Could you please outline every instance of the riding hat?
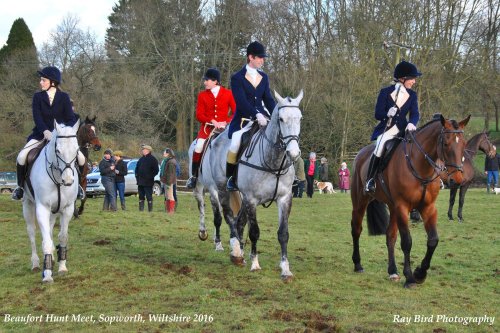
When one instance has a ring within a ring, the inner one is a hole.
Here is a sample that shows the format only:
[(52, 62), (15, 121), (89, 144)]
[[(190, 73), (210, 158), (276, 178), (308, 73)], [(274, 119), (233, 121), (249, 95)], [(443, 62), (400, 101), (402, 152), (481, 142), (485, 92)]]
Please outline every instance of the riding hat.
[(220, 82), (220, 72), (215, 68), (209, 68), (205, 73), (205, 74), (203, 77), (204, 80), (210, 80), (217, 81), (219, 84)]
[(263, 58), (266, 57), (267, 57), (267, 55), (265, 51), (265, 47), (260, 43), (256, 41), (255, 41), (251, 43), (250, 43), (247, 48), (247, 56), (251, 55)]
[(37, 72), (41, 78), (42, 77), (43, 77), (56, 82), (57, 84), (61, 84), (62, 78), (60, 70), (56, 67), (52, 66), (48, 66)]
[(394, 78), (397, 79), (409, 77), (418, 77), (422, 75), (417, 69), (417, 67), (413, 64), (403, 60), (403, 61), (398, 64), (395, 68), (394, 73)]

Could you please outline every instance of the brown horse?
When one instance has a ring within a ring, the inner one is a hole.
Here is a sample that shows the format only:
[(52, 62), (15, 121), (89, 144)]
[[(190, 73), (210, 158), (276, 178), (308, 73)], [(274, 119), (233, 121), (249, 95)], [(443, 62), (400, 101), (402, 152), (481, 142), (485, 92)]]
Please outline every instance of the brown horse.
[[(437, 223), (437, 211), (435, 205), (441, 182), (439, 178), (446, 182), (460, 184), (462, 180), (463, 159), (466, 142), (464, 138), (463, 130), (469, 120), (470, 116), (460, 122), (445, 119), (441, 116), (418, 129), (415, 134), (410, 131), (395, 150), (391, 159), (385, 168), (376, 177), (376, 190), (373, 195), (364, 191), (369, 161), (374, 149), (374, 144), (364, 147), (355, 157), (353, 181), (351, 189), (351, 196), (353, 208), (351, 224), (353, 243), (353, 252), (352, 257), (355, 272), (363, 272), (359, 249), (359, 239), (362, 229), (363, 217), (368, 206), (368, 227), (372, 234), (386, 234), (386, 243), (388, 250), (388, 268), (389, 278), (394, 281), (400, 281), (394, 256), (394, 250), (398, 229), (401, 239), (401, 247), (404, 253), (404, 274), (406, 278), (405, 287), (411, 287), (424, 282), (434, 251), (438, 244)], [(408, 213), (415, 208), (421, 213), (427, 235), (427, 252), (420, 266), (413, 273), (410, 264), (410, 255), (412, 243), (408, 222)], [(388, 218), (383, 202), (389, 207), (390, 218)], [(376, 223), (383, 226), (377, 230), (373, 228)], [(371, 213), (383, 213), (376, 216)]]
[(450, 188), (450, 194), (448, 216), (449, 220), (453, 220), (453, 208), (458, 188), (460, 188), (459, 199), (459, 206), (457, 215), (459, 223), (463, 221), (462, 212), (466, 192), (471, 184), (474, 177), (474, 168), (472, 162), (477, 153), (478, 149), (482, 151), (488, 156), (493, 157), (495, 153), (493, 148), (493, 144), (489, 141), (487, 133), (483, 132), (475, 135), (466, 144), (464, 165), (463, 170), (463, 180), (460, 186), (454, 186)]
[[(84, 192), (86, 191), (87, 183), (87, 179), (86, 177), (89, 172), (90, 168), (89, 163), (89, 148), (92, 147), (95, 151), (99, 151), (101, 148), (101, 144), (97, 136), (96, 131), (95, 117), (91, 119), (87, 117), (81, 124), (78, 130), (77, 134), (77, 138), (80, 150), (86, 158), (86, 162), (83, 167), (79, 168), (80, 177), (79, 182)], [(80, 206), (77, 211), (75, 204), (74, 217), (77, 217), (83, 213), (85, 204), (87, 197), (85, 196), (81, 201)]]

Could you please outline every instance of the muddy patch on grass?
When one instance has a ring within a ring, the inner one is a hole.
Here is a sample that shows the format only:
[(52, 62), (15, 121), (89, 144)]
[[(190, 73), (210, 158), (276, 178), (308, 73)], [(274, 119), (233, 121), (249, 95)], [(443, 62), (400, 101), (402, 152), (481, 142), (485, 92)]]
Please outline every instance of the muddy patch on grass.
[(106, 238), (100, 240), (98, 240), (93, 243), (94, 245), (101, 246), (107, 245), (111, 244), (111, 240), (110, 240)]
[(292, 311), (280, 310), (274, 310), (269, 312), (268, 316), (270, 320), (271, 319), (280, 321), (285, 322), (300, 322), (305, 326), (306, 331), (317, 332), (317, 331), (324, 332), (342, 332), (337, 322), (337, 318), (331, 315), (324, 315), (316, 311), (312, 311), (301, 313), (296, 312)]
[(186, 265), (179, 267), (177, 265), (167, 262), (166, 262), (160, 265), (160, 271), (165, 274), (167, 274), (171, 272), (182, 275), (189, 275), (193, 273), (195, 269), (191, 267)]

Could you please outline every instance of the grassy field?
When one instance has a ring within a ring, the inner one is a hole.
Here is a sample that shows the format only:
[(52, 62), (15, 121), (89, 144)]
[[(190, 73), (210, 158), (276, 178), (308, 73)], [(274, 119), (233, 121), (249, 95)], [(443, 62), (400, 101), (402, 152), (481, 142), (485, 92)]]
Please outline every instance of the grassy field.
[[(351, 204), (349, 195), (316, 195), (311, 199), (294, 199), (290, 224), (289, 259), (295, 279), (286, 285), (279, 278), (279, 245), (276, 239), (277, 211), (274, 205), (270, 209), (259, 208), (260, 229), (259, 256), (262, 272), (251, 273), (248, 267), (235, 267), (230, 262), (228, 252), (228, 230), (224, 223), (222, 231), (225, 252), (215, 252), (212, 241), (201, 242), (197, 236), (198, 224), (196, 204), (189, 194), (181, 194), (178, 212), (173, 216), (166, 216), (157, 198), (153, 213), (137, 212), (137, 197), (127, 197), (129, 211), (101, 212), (102, 198), (89, 199), (86, 212), (80, 219), (71, 221), (67, 276), (56, 276), (53, 284), (41, 284), (41, 274), (30, 272), (30, 250), (20, 203), (11, 201), (9, 196), (0, 196), (0, 232), (3, 245), (0, 251), (0, 332), (243, 332), (499, 332), (499, 243), (500, 225), (499, 220), (500, 196), (487, 195), (483, 189), (471, 189), (468, 193), (464, 210), (465, 223), (449, 222), (446, 217), (448, 191), (443, 190), (438, 200), (440, 242), (434, 256), (426, 283), (410, 290), (403, 289), (403, 280), (397, 284), (388, 280), (386, 272), (387, 254), (384, 237), (367, 237), (366, 228), (361, 238), (361, 255), (365, 270), (365, 274), (354, 274), (351, 258), (350, 215)], [(425, 251), (426, 235), (420, 223), (412, 226), (413, 248), (413, 269), (422, 259)], [(444, 315), (447, 321), (465, 317), (496, 317), (493, 325), (472, 323), (444, 322)], [(15, 317), (31, 315), (32, 323), (11, 322)], [(396, 257), (402, 272), (402, 254), (398, 244)], [(211, 235), (214, 227), (210, 217), (207, 224)], [(411, 323), (394, 322), (410, 316)], [(425, 316), (431, 323), (414, 322)], [(159, 319), (155, 315), (165, 315), (163, 323)]]

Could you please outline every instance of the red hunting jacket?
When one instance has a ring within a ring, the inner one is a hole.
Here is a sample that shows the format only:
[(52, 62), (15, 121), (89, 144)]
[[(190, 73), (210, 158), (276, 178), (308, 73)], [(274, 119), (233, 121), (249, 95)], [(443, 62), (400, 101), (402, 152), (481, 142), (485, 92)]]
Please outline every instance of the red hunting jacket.
[[(225, 121), (229, 124), (236, 108), (235, 102), (231, 91), (221, 86), (216, 99), (210, 90), (205, 90), (199, 93), (196, 109), (196, 117), (201, 124), (197, 137), (198, 138), (206, 139), (214, 128), (215, 127), (206, 124), (210, 124), (212, 119), (221, 122)], [(231, 115), (229, 115), (229, 109), (231, 109)]]

